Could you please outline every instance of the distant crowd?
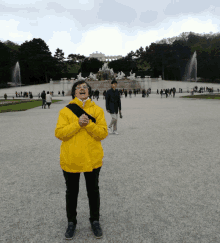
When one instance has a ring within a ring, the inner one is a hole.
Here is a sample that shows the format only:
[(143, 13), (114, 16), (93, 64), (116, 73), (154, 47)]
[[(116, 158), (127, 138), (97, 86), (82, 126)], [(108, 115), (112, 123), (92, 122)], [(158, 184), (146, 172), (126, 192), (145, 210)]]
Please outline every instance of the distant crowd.
[[(132, 98), (132, 94), (134, 94), (135, 97), (137, 93), (138, 94), (142, 93), (142, 97), (149, 97), (149, 94), (151, 94), (151, 88), (147, 89), (122, 89), (118, 89), (121, 97), (123, 97), (123, 95), (126, 99), (129, 93), (130, 98)], [(171, 96), (175, 97), (176, 89), (174, 86), (173, 88), (167, 89), (161, 89), (160, 92), (157, 88), (157, 93), (155, 94), (161, 95), (161, 99), (164, 94), (166, 97)], [(193, 95), (194, 93), (195, 92), (202, 93), (206, 91), (207, 92), (213, 92), (213, 86), (212, 88), (208, 87), (200, 87), (198, 90), (198, 86), (196, 86), (190, 91)], [(22, 92), (22, 91), (18, 93), (17, 90), (15, 93), (16, 97), (30, 98), (31, 100), (33, 97), (33, 96), (32, 92)], [(91, 95), (90, 98), (97, 99), (98, 101), (99, 97), (99, 93), (100, 93), (98, 89), (91, 91)], [(58, 95), (62, 95), (63, 96), (65, 95), (65, 91), (62, 90), (62, 92), (58, 91)], [(52, 90), (51, 92), (47, 91), (47, 94), (50, 94), (52, 98), (54, 96), (54, 92)], [(107, 90), (104, 90), (103, 95), (103, 99), (105, 99), (106, 94)], [(39, 93), (38, 96), (39, 99), (42, 98), (41, 93)], [(180, 87), (179, 89), (179, 93), (182, 93), (182, 89)], [(4, 94), (4, 98), (7, 99), (7, 94)], [(219, 89), (216, 90), (219, 92)]]

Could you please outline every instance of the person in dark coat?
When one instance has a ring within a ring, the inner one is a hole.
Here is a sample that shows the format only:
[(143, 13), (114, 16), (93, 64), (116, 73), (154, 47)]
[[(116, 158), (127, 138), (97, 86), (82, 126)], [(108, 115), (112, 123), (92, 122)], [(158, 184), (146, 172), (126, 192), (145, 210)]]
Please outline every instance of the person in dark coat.
[(94, 89), (93, 91), (92, 89), (92, 94), (94, 100), (95, 94)]
[(121, 98), (122, 96), (122, 90), (120, 88), (119, 92)]
[(130, 89), (129, 91), (130, 99), (131, 97), (132, 91)]
[(166, 99), (168, 96), (168, 91), (169, 90), (165, 89)]
[(127, 96), (127, 90), (125, 90), (125, 99)]
[(103, 99), (105, 99), (106, 94), (106, 90), (104, 90), (103, 95)]
[[(112, 119), (110, 124), (108, 127), (109, 131), (114, 134), (118, 134), (117, 131), (117, 127), (118, 111), (119, 109), (120, 116), (121, 118), (121, 104), (120, 95), (118, 89), (116, 89), (117, 85), (117, 80), (116, 82), (115, 78), (114, 78), (111, 83), (112, 88), (107, 91), (106, 96), (106, 109), (111, 115)], [(112, 125), (113, 127), (113, 133), (112, 130)]]
[(42, 110), (44, 105), (44, 109), (46, 109), (46, 94), (44, 89), (42, 93), (41, 92), (42, 104)]
[(176, 89), (174, 88), (173, 88), (173, 99), (175, 96)]
[(96, 89), (95, 94), (95, 95), (97, 99), (98, 102), (99, 97), (99, 93), (98, 89)]
[(147, 93), (147, 97), (149, 97), (149, 94), (150, 92), (148, 88)]

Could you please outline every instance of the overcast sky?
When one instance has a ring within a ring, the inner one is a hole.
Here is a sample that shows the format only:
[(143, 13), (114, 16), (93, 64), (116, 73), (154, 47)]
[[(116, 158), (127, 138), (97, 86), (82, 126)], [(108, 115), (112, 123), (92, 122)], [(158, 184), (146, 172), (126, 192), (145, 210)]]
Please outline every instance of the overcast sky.
[(140, 0), (48, 0), (0, 0), (0, 40), (3, 41), (9, 40), (21, 44), (34, 38), (41, 38), (46, 42), (53, 55), (58, 47), (63, 50), (66, 58), (70, 54), (79, 54), (87, 56), (97, 51), (107, 55), (120, 55), (124, 56), (133, 50), (134, 52), (142, 46), (144, 48), (153, 42), (158, 41), (164, 38), (170, 38), (178, 35), (183, 32), (208, 33), (212, 32), (216, 33), (220, 31), (220, 0), (214, 0), (204, 1), (198, 0), (154, 0), (152, 1)]

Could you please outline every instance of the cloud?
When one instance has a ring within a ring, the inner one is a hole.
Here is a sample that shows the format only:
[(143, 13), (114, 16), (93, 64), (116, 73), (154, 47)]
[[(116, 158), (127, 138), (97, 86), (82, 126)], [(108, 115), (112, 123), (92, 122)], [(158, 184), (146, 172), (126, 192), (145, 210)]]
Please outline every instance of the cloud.
[(123, 4), (119, 3), (115, 1), (106, 1), (101, 4), (97, 15), (99, 20), (105, 21), (109, 23), (114, 22), (126, 24), (129, 23), (129, 24), (134, 21), (137, 17), (137, 13), (136, 13), (135, 9), (129, 7)]
[(0, 26), (1, 36), (3, 40), (3, 41), (10, 40), (14, 42), (26, 42), (24, 41), (29, 40), (33, 37), (29, 30), (26, 32), (22, 31), (18, 31), (18, 25), (21, 23), (18, 21), (16, 21), (12, 19), (8, 20), (0, 20)]
[[(53, 36), (46, 42), (49, 47), (52, 54), (54, 55), (57, 48), (62, 49), (64, 53), (64, 56), (67, 58), (68, 55), (72, 53), (75, 54), (74, 50), (76, 49), (77, 45), (72, 42), (71, 34), (65, 31), (53, 31)], [(71, 51), (72, 49), (72, 52)]]
[(123, 43), (123, 35), (119, 30), (117, 27), (109, 27), (105, 25), (105, 26), (98, 27), (83, 34), (83, 36), (82, 40), (80, 44), (77, 48), (76, 51), (77, 53), (81, 53), (86, 56), (90, 56), (88, 55), (93, 53), (92, 52), (98, 51), (103, 53), (106, 55), (122, 55)]
[(150, 10), (143, 12), (142, 12), (139, 18), (140, 21), (146, 23), (150, 23), (157, 19), (158, 13), (157, 11), (151, 11), (153, 10), (149, 11)]
[(192, 14), (199, 13), (203, 11), (208, 8), (210, 4), (213, 0), (205, 1), (199, 1), (199, 4), (190, 0), (180, 0), (177, 2), (176, 0), (172, 0), (166, 7), (164, 13), (166, 15), (172, 16), (173, 15), (188, 14), (186, 15)]

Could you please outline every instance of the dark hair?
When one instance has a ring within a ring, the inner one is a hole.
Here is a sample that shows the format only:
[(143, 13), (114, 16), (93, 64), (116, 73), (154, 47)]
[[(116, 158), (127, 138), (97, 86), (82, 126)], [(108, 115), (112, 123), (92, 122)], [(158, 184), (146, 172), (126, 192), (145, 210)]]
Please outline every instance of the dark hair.
[(71, 94), (73, 99), (75, 98), (75, 94), (76, 86), (80, 85), (78, 84), (83, 84), (84, 83), (88, 86), (89, 92), (89, 96), (91, 96), (91, 87), (86, 81), (82, 80), (81, 81), (77, 81), (77, 82), (73, 84), (72, 89), (72, 90)]
[(114, 77), (111, 83), (111, 84), (116, 83), (117, 85), (117, 82), (115, 78)]
[(47, 91), (47, 94), (49, 94), (49, 91)]

